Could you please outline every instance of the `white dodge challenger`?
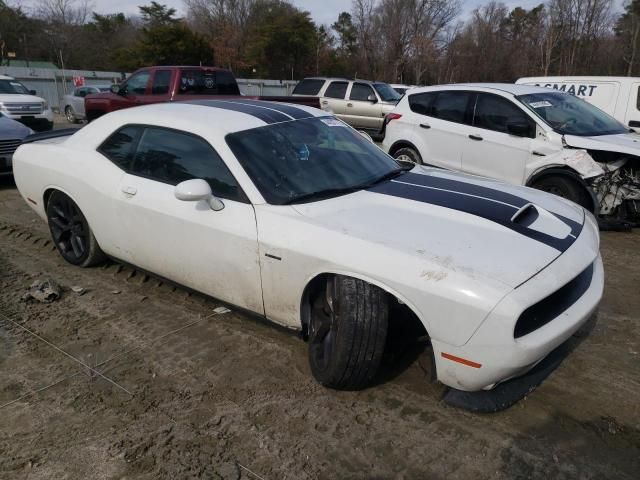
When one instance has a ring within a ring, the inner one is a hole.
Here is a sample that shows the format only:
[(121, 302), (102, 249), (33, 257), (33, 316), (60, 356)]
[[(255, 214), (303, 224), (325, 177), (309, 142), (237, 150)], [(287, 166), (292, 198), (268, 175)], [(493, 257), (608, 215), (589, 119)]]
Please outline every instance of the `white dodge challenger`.
[(396, 305), (409, 310), (423, 325), (431, 345), (437, 379), (457, 391), (486, 391), (526, 373), (564, 342), (591, 316), (602, 296), (604, 278), (596, 220), (580, 206), (544, 192), (422, 166), (403, 167), (350, 127), (322, 111), (304, 107), (244, 100), (218, 100), (145, 106), (111, 113), (77, 131), (34, 135), (16, 151), (14, 177), (22, 197), (48, 224), (57, 249), (68, 262), (86, 268), (109, 256), (302, 332), (308, 340), (311, 372), (322, 385), (343, 389), (361, 388), (370, 383), (379, 367)]

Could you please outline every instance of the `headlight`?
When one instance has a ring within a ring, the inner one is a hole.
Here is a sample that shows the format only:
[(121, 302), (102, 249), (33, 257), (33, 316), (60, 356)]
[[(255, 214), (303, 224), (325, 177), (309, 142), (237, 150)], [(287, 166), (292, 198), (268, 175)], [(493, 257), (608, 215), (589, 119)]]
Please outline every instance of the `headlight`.
[(46, 100), (45, 100), (42, 105), (43, 109), (43, 110), (47, 110), (48, 108), (48, 104)]
[(3, 102), (0, 102), (0, 110), (5, 110), (6, 108)]

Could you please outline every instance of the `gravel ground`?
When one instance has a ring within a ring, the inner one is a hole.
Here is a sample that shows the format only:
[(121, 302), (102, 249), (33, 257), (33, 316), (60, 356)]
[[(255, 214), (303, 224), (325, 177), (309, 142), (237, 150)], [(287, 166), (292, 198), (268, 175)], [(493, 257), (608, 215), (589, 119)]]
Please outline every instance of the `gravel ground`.
[[(375, 385), (361, 392), (336, 392), (314, 383), (307, 365), (305, 344), (295, 336), (234, 311), (225, 312), (215, 300), (202, 298), (116, 264), (85, 270), (66, 265), (49, 244), (47, 228), (22, 201), (10, 179), (0, 177), (0, 479), (156, 479), (160, 478), (247, 479), (470, 479), (571, 479), (637, 479), (640, 471), (640, 294), (639, 233), (603, 233), (602, 248), (607, 276), (605, 296), (588, 334), (574, 339), (576, 350), (534, 393), (507, 411), (489, 415), (473, 414), (443, 405), (441, 385), (428, 382), (413, 353), (386, 355), (383, 370)], [(63, 287), (61, 299), (49, 304), (20, 301), (33, 280), (52, 278)], [(73, 285), (87, 289), (81, 296), (70, 289)]]

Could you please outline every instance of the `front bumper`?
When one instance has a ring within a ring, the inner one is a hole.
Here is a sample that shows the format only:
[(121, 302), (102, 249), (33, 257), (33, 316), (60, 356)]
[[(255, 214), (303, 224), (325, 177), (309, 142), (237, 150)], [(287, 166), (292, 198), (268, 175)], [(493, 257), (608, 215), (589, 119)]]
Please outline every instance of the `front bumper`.
[(0, 154), (0, 176), (7, 175), (11, 175), (12, 173), (12, 156), (14, 155), (4, 155), (4, 156)]
[(34, 115), (20, 115), (3, 112), (4, 115), (11, 119), (21, 123), (35, 131), (48, 131), (52, 129), (54, 124), (53, 119), (53, 113), (51, 109), (47, 109), (41, 113)]
[[(581, 234), (571, 247), (550, 265), (506, 296), (492, 311), (466, 344), (457, 347), (432, 339), (438, 381), (456, 389), (466, 391), (488, 390), (500, 383), (526, 373), (575, 333), (593, 314), (601, 299), (604, 285), (604, 271), (599, 249), (597, 225), (588, 218)], [(523, 311), (552, 294), (568, 283), (592, 263), (593, 267), (591, 282), (582, 295), (564, 311), (539, 328), (519, 338), (514, 337), (515, 324)]]

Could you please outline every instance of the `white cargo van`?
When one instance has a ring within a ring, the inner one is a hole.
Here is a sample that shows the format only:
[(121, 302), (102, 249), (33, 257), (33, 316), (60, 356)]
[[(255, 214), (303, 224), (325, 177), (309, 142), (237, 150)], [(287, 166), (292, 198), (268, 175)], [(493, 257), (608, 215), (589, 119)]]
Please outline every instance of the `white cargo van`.
[(528, 77), (519, 79), (515, 83), (552, 88), (575, 95), (596, 106), (629, 127), (640, 132), (640, 77), (618, 77), (555, 76), (551, 77)]

